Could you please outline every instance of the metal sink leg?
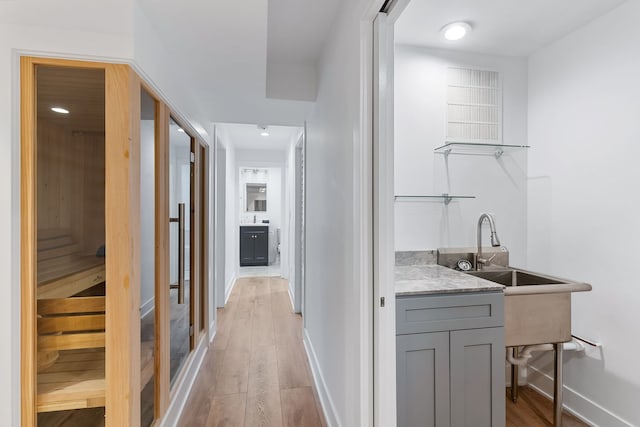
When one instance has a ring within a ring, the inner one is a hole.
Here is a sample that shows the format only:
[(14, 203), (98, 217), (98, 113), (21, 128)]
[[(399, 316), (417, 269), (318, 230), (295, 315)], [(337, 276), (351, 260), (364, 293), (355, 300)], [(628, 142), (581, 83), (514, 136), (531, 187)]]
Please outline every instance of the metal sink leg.
[[(511, 398), (512, 402), (517, 403), (518, 395), (518, 365), (514, 364), (511, 364)], [(513, 347), (513, 354), (514, 358), (517, 358), (519, 353), (518, 347)]]
[(562, 372), (563, 358), (563, 343), (556, 343), (554, 346), (555, 359), (554, 380), (554, 426), (558, 427), (562, 427), (562, 414), (563, 398), (562, 394), (563, 390), (563, 378)]

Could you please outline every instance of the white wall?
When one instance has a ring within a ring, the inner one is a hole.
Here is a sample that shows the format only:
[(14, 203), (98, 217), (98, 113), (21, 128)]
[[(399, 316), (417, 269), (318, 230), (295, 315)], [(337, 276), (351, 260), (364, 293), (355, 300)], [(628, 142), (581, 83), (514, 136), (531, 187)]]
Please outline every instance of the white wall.
[[(296, 192), (296, 187), (295, 150), (296, 143), (301, 136), (296, 135), (292, 140), (288, 148), (286, 156), (285, 179), (285, 211), (284, 215), (287, 226), (283, 228), (282, 239), (287, 243), (282, 245), (282, 261), (281, 263), (282, 277), (289, 279), (289, 292), (293, 303), (295, 300), (295, 267), (296, 269), (295, 251), (296, 239), (302, 238), (296, 235), (295, 223), (296, 213)], [(296, 308), (294, 302), (294, 309), (298, 309)]]
[[(591, 351), (583, 356), (568, 355), (565, 364), (565, 398), (568, 405), (600, 426), (640, 425), (640, 371), (637, 366), (640, 343), (638, 337), (640, 289), (637, 278), (637, 243), (640, 239), (637, 210), (640, 206), (639, 182), (640, 134), (640, 50), (640, 27), (636, 24), (640, 13), (640, 1), (632, 0), (532, 55), (529, 61), (529, 141), (532, 147), (529, 159), (529, 268), (591, 283), (594, 291), (573, 296), (573, 333), (604, 343), (601, 351)], [(542, 358), (534, 366), (549, 374), (549, 358)], [(549, 385), (538, 374), (532, 378), (537, 385)]]
[(494, 213), (500, 242), (509, 248), (512, 265), (524, 265), (526, 258), (526, 233), (527, 151), (507, 153), (497, 160), (493, 155), (450, 155), (447, 162), (444, 155), (434, 153), (433, 149), (444, 144), (446, 138), (447, 88), (447, 68), (451, 66), (466, 66), (500, 71), (503, 90), (503, 140), (504, 144), (527, 145), (527, 59), (456, 52), (443, 50), (397, 45), (395, 51), (394, 110), (395, 195), (438, 195), (444, 193), (455, 195), (474, 195), (477, 199), (453, 201), (446, 207), (442, 201), (397, 201), (395, 207), (396, 250), (423, 250), (441, 247), (464, 247), (476, 245), (476, 226), (479, 215), (484, 212)]
[[(220, 134), (220, 142), (225, 146), (226, 152), (226, 165), (225, 224), (225, 280), (224, 284), (225, 288), (225, 299), (227, 298), (237, 276), (239, 265), (239, 205), (237, 196), (238, 178), (236, 163), (236, 154), (234, 149)], [(222, 306), (222, 303), (217, 304)]]
[(204, 110), (197, 100), (196, 94), (198, 89), (187, 83), (190, 79), (187, 66), (177, 66), (173, 55), (163, 44), (153, 24), (147, 17), (141, 8), (137, 0), (129, 0), (133, 5), (133, 58), (136, 69), (153, 87), (164, 99), (172, 109), (172, 114), (181, 119), (181, 124), (193, 128), (211, 147), (213, 143), (213, 135), (209, 133), (210, 125), (210, 118), (205, 115)]
[(215, 308), (223, 308), (225, 303), (226, 273), (227, 258), (230, 256), (227, 253), (226, 221), (227, 207), (226, 201), (227, 187), (227, 150), (221, 142), (219, 137), (215, 135), (215, 179), (210, 188), (214, 189), (215, 199), (215, 208), (210, 212), (215, 212), (215, 251), (213, 255), (215, 258), (215, 277), (214, 281), (215, 291)]
[[(319, 392), (330, 426), (358, 426), (367, 416), (361, 403), (361, 381), (366, 381), (361, 375), (361, 365), (368, 362), (361, 359), (367, 350), (361, 347), (361, 329), (366, 310), (361, 304), (360, 270), (366, 255), (359, 253), (359, 236), (360, 216), (365, 213), (359, 211), (359, 190), (361, 119), (360, 67), (361, 48), (368, 49), (361, 43), (361, 19), (368, 1), (353, 2), (343, 2), (327, 42), (319, 68), (317, 103), (307, 122), (306, 180), (306, 231), (305, 304), (305, 344), (310, 356), (312, 368), (319, 382)], [(371, 32), (370, 24), (364, 31)], [(363, 61), (371, 61), (368, 55)]]

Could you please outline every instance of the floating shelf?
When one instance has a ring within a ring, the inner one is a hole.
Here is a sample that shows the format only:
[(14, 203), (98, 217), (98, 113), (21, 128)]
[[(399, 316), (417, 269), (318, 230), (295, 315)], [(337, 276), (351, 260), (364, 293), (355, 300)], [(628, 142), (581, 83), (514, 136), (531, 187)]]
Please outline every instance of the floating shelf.
[(461, 195), (451, 195), (444, 193), (440, 195), (399, 195), (395, 196), (395, 201), (419, 201), (422, 199), (426, 200), (430, 200), (441, 199), (447, 206), (453, 199), (473, 199), (477, 196)]
[(450, 154), (485, 155), (492, 155), (497, 158), (499, 158), (506, 152), (512, 152), (530, 148), (530, 146), (526, 145), (491, 144), (487, 143), (474, 143), (452, 142), (447, 142), (443, 145), (435, 148), (433, 152), (446, 155), (447, 156)]

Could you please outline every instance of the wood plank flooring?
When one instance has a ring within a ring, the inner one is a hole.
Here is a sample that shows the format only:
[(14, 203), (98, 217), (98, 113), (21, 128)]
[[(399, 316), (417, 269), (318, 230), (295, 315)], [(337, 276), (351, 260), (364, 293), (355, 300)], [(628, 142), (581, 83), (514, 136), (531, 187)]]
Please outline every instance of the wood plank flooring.
[[(507, 388), (506, 407), (506, 427), (553, 427), (553, 402), (532, 389), (525, 386), (518, 389), (518, 401), (516, 405), (511, 401), (510, 394), (510, 388)], [(587, 427), (589, 426), (564, 410), (562, 420), (563, 427)]]
[(302, 318), (293, 313), (287, 289), (287, 280), (271, 277), (238, 279), (226, 307), (218, 310), (218, 323), (216, 336), (201, 368), (178, 425), (186, 427), (208, 426), (215, 427), (266, 427), (270, 426), (293, 427), (326, 427), (302, 342)]

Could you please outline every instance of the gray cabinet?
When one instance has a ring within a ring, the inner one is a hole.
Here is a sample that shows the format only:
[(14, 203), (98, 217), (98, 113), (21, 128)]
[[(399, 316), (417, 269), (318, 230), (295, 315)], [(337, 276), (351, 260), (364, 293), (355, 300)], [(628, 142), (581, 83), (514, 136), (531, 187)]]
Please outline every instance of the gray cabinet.
[(240, 266), (268, 266), (268, 261), (269, 240), (268, 237), (268, 226), (240, 226)]
[(398, 297), (396, 302), (397, 328), (397, 411), (398, 427), (430, 426), (441, 427), (503, 427), (505, 422), (503, 297), (501, 293), (489, 293)]
[(449, 332), (444, 332), (427, 333), (397, 336), (397, 412), (398, 426), (413, 426), (434, 427), (450, 425), (449, 350)]

